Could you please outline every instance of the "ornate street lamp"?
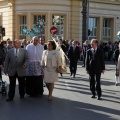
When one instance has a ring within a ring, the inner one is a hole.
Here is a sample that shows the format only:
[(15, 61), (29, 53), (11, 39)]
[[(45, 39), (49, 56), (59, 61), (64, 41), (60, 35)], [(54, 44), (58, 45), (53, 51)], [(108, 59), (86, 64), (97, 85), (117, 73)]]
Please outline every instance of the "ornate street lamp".
[(83, 8), (81, 14), (82, 12), (82, 43), (83, 45), (84, 41), (88, 39), (88, 30), (89, 16), (89, 0), (82, 0), (82, 6)]

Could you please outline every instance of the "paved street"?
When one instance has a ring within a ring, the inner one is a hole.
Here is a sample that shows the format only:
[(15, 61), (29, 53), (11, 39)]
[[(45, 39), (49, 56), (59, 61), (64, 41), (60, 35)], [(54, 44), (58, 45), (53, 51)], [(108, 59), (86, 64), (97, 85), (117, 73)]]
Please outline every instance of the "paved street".
[[(96, 99), (92, 99), (91, 97), (91, 93), (89, 89), (89, 84), (88, 75), (86, 75), (86, 73), (85, 69), (80, 66), (82, 65), (78, 65), (78, 69), (77, 74), (75, 79), (71, 78), (69, 74), (64, 74), (63, 77), (59, 77), (59, 81), (60, 82), (56, 83), (55, 88), (53, 94), (53, 101), (47, 101), (47, 94), (48, 92), (46, 88), (44, 88), (45, 92), (44, 91), (44, 96), (40, 98), (31, 98), (27, 96), (26, 95), (24, 100), (19, 99), (19, 95), (17, 90), (16, 95), (13, 102), (6, 102), (6, 97), (4, 96), (0, 96), (0, 120), (120, 120), (120, 86), (115, 86), (114, 78), (115, 70), (115, 66), (116, 65), (107, 63), (106, 67), (106, 71), (104, 75), (103, 73), (102, 76), (101, 81), (103, 94), (102, 96), (102, 100), (100, 101)], [(8, 81), (8, 77), (3, 75), (4, 79)]]

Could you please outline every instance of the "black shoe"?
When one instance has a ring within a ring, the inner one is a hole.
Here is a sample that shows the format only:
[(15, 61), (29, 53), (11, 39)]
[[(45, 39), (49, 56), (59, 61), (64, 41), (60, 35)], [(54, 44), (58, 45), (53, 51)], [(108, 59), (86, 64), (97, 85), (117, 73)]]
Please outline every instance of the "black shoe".
[(118, 86), (118, 83), (115, 83), (115, 86)]
[(96, 98), (94, 94), (91, 98)]
[(82, 67), (85, 67), (85, 65), (82, 65)]
[(69, 75), (72, 76), (72, 73)]
[(101, 97), (98, 97), (98, 100), (101, 100)]
[(60, 73), (60, 74), (62, 78), (62, 73)]
[(73, 75), (73, 78), (75, 78), (75, 75)]
[(13, 101), (13, 98), (10, 98), (6, 99), (6, 103), (7, 102)]

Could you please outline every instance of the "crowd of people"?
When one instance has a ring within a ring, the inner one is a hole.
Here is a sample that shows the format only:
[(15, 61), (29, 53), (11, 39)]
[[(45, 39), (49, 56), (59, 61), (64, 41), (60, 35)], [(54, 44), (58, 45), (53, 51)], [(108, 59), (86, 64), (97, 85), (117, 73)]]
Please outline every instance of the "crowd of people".
[(45, 43), (45, 39), (41, 38), (40, 39), (36, 36), (31, 39), (33, 40), (27, 41), (28, 40), (24, 39), (21, 41), (17, 39), (13, 41), (7, 40), (7, 45), (5, 41), (0, 42), (0, 79), (2, 79), (2, 69), (4, 66), (4, 73), (9, 76), (9, 86), (8, 97), (6, 100), (7, 102), (12, 101), (13, 101), (15, 94), (16, 78), (18, 79), (19, 85), (19, 90), (20, 98), (23, 99), (25, 95), (26, 94), (32, 97), (42, 96), (44, 91), (43, 87), (45, 83), (48, 90), (48, 100), (51, 101), (52, 99), (52, 95), (54, 87), (54, 82), (58, 82), (58, 74), (59, 72), (62, 77), (62, 56), (58, 50), (55, 49), (59, 46), (63, 50), (66, 61), (69, 60), (70, 76), (74, 77), (75, 79), (77, 68), (77, 63), (79, 60), (83, 60), (83, 64), (82, 67), (85, 67), (88, 74), (89, 74), (90, 84), (90, 89), (92, 93), (92, 98), (95, 98), (97, 90), (98, 100), (102, 99), (101, 98), (102, 93), (100, 81), (101, 73), (104, 73), (105, 69), (105, 60), (110, 60), (108, 61), (114, 60), (116, 64), (116, 85), (118, 85), (119, 79), (120, 59), (119, 54), (120, 50), (120, 44), (116, 43), (115, 44), (107, 43), (109, 44), (101, 43), (99, 44), (97, 40), (96, 39), (92, 39), (90, 43), (87, 39), (83, 44), (83, 46), (81, 46), (79, 42), (75, 40), (71, 41), (59, 39), (57, 43), (53, 40), (50, 40)]

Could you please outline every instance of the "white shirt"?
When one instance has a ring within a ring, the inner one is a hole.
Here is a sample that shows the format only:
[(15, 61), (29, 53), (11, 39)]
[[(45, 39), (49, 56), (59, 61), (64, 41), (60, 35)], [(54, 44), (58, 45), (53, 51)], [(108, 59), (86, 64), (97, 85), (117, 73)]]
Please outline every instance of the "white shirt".
[[(96, 49), (91, 48), (92, 54), (94, 55), (96, 53), (97, 49), (96, 47)], [(95, 49), (95, 53), (94, 52)]]
[(19, 51), (19, 47), (18, 49), (14, 48), (14, 54), (17, 58), (18, 57)]

